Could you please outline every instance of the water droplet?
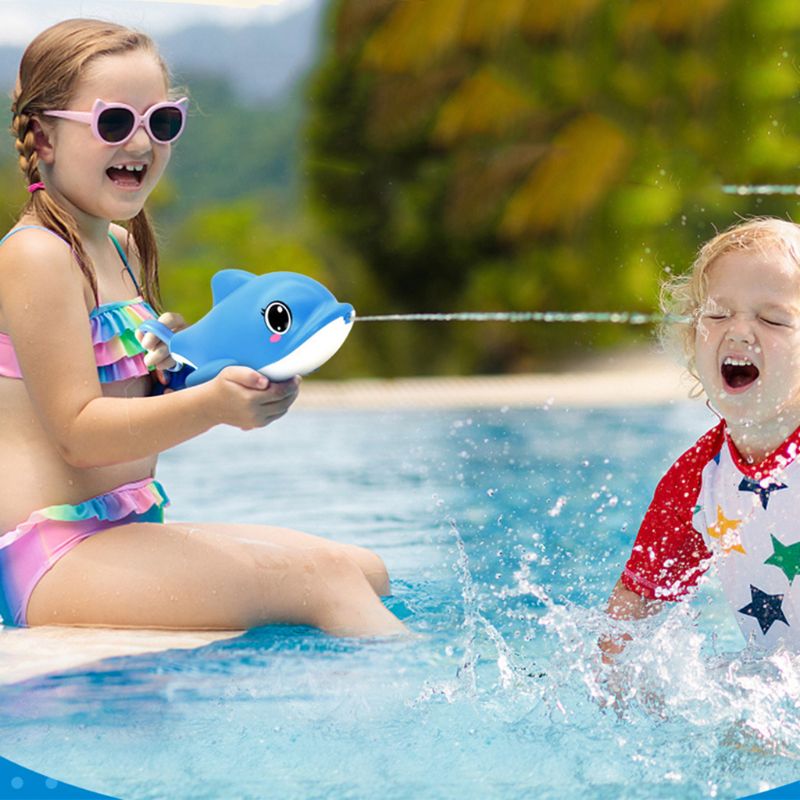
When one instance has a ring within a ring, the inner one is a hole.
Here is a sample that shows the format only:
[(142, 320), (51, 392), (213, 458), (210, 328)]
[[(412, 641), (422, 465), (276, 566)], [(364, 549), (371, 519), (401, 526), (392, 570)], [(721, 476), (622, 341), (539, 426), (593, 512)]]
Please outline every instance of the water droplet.
[(548, 516), (554, 517), (558, 516), (563, 508), (567, 501), (566, 497), (563, 496), (558, 498), (556, 502), (547, 512)]

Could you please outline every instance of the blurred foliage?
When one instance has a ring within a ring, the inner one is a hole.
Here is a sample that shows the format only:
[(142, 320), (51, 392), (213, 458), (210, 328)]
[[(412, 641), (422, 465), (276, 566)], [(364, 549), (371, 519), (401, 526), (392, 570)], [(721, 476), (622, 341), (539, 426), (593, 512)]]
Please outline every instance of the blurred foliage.
[[(666, 269), (685, 269), (701, 241), (735, 221), (736, 214), (796, 214), (798, 198), (746, 198), (722, 194), (722, 183), (797, 183), (800, 136), (796, 60), (800, 14), (792, 0), (642, 0), (620, 3), (609, 0), (562, 0), (556, 4), (526, 0), (335, 0), (328, 13), (332, 34), (313, 86), (307, 162), (314, 208), (319, 220), (373, 269), (385, 291), (380, 311), (584, 309), (656, 309), (658, 284)], [(423, 325), (404, 332), (404, 350), (398, 353), (396, 324), (376, 330), (372, 345), (388, 372), (494, 372), (550, 366), (576, 350), (642, 335), (615, 326), (453, 325), (433, 329)]]
[(292, 218), (298, 213), (299, 169), (305, 101), (300, 86), (275, 105), (265, 107), (253, 106), (238, 100), (230, 84), (220, 76), (187, 74), (183, 76), (188, 86), (187, 92), (191, 98), (190, 117), (184, 136), (174, 150), (168, 174), (175, 189), (164, 215), (165, 222), (182, 219), (200, 207), (235, 200), (245, 195), (272, 201), (272, 218)]
[(16, 158), (11, 155), (13, 150), (9, 145), (3, 153), (4, 158), (0, 162), (0, 224), (3, 232), (13, 225), (22, 206), (26, 202), (27, 195), (23, 181), (18, 167)]
[[(799, 211), (796, 197), (743, 197), (721, 193), (722, 183), (799, 183), (800, 110), (797, 99), (800, 5), (792, 0), (634, 0), (561, 0), (557, 4), (527, 0), (330, 0), (320, 62), (311, 80), (268, 108), (247, 105), (221, 77), (183, 74), (192, 102), (190, 123), (150, 204), (162, 244), (162, 285), (165, 304), (194, 320), (208, 309), (210, 276), (219, 269), (294, 270), (316, 277), (361, 313), (479, 310), (654, 310), (663, 271), (687, 267), (699, 243), (743, 214), (766, 213), (792, 217)], [(357, 324), (345, 347), (320, 373), (326, 376), (485, 373), (550, 368), (603, 346), (644, 340), (648, 331), (608, 325)], [(9, 224), (26, 197), (9, 136), (0, 161), (0, 214)]]

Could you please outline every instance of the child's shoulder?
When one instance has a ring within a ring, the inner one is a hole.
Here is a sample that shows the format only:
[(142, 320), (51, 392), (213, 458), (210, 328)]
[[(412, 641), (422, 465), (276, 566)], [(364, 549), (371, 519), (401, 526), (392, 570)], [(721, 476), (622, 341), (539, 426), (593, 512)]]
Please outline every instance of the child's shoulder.
[(36, 297), (51, 297), (59, 293), (72, 292), (74, 287), (83, 285), (84, 279), (68, 243), (54, 232), (42, 226), (30, 223), (18, 223), (0, 241), (0, 303), (16, 297), (22, 299)]
[(69, 245), (61, 236), (54, 231), (33, 221), (22, 220), (6, 232), (0, 239), (0, 253), (17, 250), (31, 249), (35, 251), (42, 250), (69, 250)]
[(0, 240), (0, 272), (12, 271), (18, 276), (41, 271), (53, 272), (50, 266), (54, 263), (68, 263), (72, 261), (71, 250), (68, 243), (53, 231), (41, 225), (30, 223), (19, 223), (9, 230)]
[(725, 436), (726, 424), (724, 420), (720, 420), (720, 422), (701, 436), (694, 445), (684, 452), (680, 459), (705, 463), (713, 458), (721, 449), (725, 441)]
[(698, 481), (704, 469), (721, 451), (725, 441), (725, 423), (723, 419), (716, 426), (705, 433), (673, 463), (661, 481), (661, 485), (666, 486), (677, 483), (682, 486)]

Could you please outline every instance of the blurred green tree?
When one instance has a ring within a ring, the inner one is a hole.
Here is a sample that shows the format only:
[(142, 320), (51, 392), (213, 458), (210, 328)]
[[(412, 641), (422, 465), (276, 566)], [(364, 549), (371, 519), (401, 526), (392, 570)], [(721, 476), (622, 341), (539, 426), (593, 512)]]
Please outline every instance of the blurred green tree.
[(302, 88), (298, 86), (269, 105), (261, 106), (241, 101), (227, 79), (211, 75), (189, 74), (182, 76), (190, 87), (186, 90), (191, 99), (190, 119), (184, 136), (174, 150), (168, 174), (177, 189), (169, 206), (162, 215), (166, 222), (181, 219), (206, 204), (214, 205), (248, 196), (255, 196), (272, 201), (272, 218), (291, 218), (297, 215), (302, 121), (305, 107)]
[[(385, 292), (379, 311), (574, 309), (655, 309), (662, 271), (687, 266), (699, 242), (735, 221), (735, 214), (795, 214), (798, 198), (745, 198), (722, 194), (722, 183), (797, 183), (800, 151), (796, 64), (800, 11), (792, 0), (635, 0), (563, 0), (553, 3), (530, 0), (334, 0), (330, 10), (330, 41), (313, 85), (307, 168), (317, 218), (368, 265)], [(371, 341), (387, 372), (498, 371), (528, 369), (558, 360), (577, 346), (617, 341), (631, 332), (612, 327), (501, 325), (450, 325), (435, 332), (420, 325), (399, 335), (399, 326), (384, 326)]]
[(4, 232), (14, 224), (21, 209), (27, 198), (23, 176), (17, 165), (16, 158), (8, 157), (0, 161), (0, 229)]

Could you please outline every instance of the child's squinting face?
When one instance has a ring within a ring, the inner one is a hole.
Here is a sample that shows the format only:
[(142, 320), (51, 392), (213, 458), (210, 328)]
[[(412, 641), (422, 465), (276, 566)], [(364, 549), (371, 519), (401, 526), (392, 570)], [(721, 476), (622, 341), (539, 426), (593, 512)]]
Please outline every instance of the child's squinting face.
[(800, 268), (777, 248), (731, 251), (720, 257), (707, 269), (707, 299), (700, 312), (695, 339), (697, 370), (704, 388), (713, 406), (723, 415), (730, 426), (766, 426), (772, 432), (787, 436), (800, 424)]
[[(68, 120), (57, 120), (49, 126), (50, 139), (54, 147), (52, 161), (47, 167), (50, 179), (48, 187), (58, 193), (78, 211), (90, 217), (111, 220), (129, 219), (137, 214), (163, 173), (170, 156), (170, 145), (153, 142), (143, 128), (139, 128), (131, 139), (123, 145), (109, 145), (97, 140), (88, 125)], [(159, 63), (153, 55), (144, 50), (136, 50), (128, 53), (98, 57), (89, 65), (69, 104), (68, 110), (90, 111), (97, 98), (110, 103), (119, 102), (129, 105), (143, 113), (153, 105), (167, 99), (166, 80)]]

